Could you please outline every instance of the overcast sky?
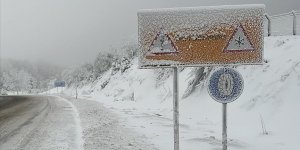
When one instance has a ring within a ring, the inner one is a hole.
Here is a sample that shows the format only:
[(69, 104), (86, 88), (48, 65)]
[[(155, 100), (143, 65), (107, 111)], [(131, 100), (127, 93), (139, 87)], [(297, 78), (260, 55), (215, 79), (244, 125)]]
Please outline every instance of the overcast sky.
[(136, 13), (138, 9), (153, 8), (178, 7), (188, 7), (218, 5), (247, 4), (266, 4), (268, 14), (276, 14), (286, 12), (293, 10), (300, 10), (300, 0), (1, 0), (1, 57), (35, 61), (40, 60), (57, 64), (65, 65), (80, 64), (92, 61), (99, 51), (107, 50), (111, 47), (117, 47), (125, 42), (132, 41), (137, 41), (137, 17)]

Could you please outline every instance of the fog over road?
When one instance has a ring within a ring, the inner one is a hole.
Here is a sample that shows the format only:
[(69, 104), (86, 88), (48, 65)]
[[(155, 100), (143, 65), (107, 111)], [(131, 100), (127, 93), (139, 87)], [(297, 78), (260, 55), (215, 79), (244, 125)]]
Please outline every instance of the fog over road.
[(0, 98), (0, 150), (13, 149), (82, 149), (80, 123), (76, 119), (73, 105), (69, 102), (65, 100), (54, 97), (38, 96), (5, 96)]

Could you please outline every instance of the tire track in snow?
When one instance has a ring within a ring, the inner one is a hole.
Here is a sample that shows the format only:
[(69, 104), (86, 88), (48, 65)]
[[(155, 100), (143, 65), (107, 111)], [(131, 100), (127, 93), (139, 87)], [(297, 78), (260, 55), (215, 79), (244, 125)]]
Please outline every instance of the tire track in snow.
[(84, 142), (83, 137), (83, 133), (82, 129), (81, 124), (79, 113), (76, 107), (71, 102), (64, 98), (57, 96), (57, 98), (61, 99), (68, 103), (71, 107), (71, 108), (74, 112), (74, 119), (76, 124), (77, 130), (76, 128), (77, 137), (76, 142), (77, 140), (76, 144), (77, 142), (77, 148), (80, 149), (84, 149), (83, 144)]
[[(43, 117), (48, 107), (48, 100), (45, 105), (43, 102), (41, 102), (33, 101), (29, 99), (25, 99), (27, 100), (26, 102), (16, 103), (16, 101), (12, 102), (16, 105), (22, 105), (24, 106), (13, 107), (12, 111), (2, 112), (1, 115), (1, 120), (0, 129), (1, 127), (0, 134), (0, 145), (4, 145), (6, 142), (10, 141), (11, 144), (11, 141), (13, 145), (15, 139), (11, 139), (13, 138), (19, 134), (23, 128), (31, 123), (36, 121), (37, 117)], [(33, 115), (31, 116), (26, 116), (22, 118), (21, 119), (22, 114), (27, 114), (25, 113), (30, 113)], [(41, 108), (36, 111), (31, 109), (34, 106), (41, 106), (42, 107), (38, 107), (36, 108)], [(26, 131), (30, 131), (33, 129), (30, 129)], [(18, 98), (22, 99), (22, 96)], [(6, 107), (7, 110), (10, 107)], [(26, 110), (30, 110), (31, 111), (26, 111)]]
[[(19, 97), (7, 98), (0, 97), (0, 107), (4, 109), (0, 109), (0, 149), (3, 150), (32, 149), (51, 149), (74, 150), (78, 150), (83, 149), (83, 145), (81, 129), (79, 117), (76, 107), (74, 107), (72, 103), (62, 98), (58, 97), (34, 96)], [(16, 98), (21, 100), (12, 100)]]
[(68, 100), (76, 106), (79, 112), (83, 132), (84, 144), (84, 149), (114, 150), (157, 150), (154, 145), (148, 142), (146, 138), (142, 135), (136, 133), (132, 130), (120, 124), (119, 120), (120, 118), (110, 110), (106, 108), (101, 104), (97, 102), (88, 100), (80, 99), (76, 99), (69, 97), (63, 96)]

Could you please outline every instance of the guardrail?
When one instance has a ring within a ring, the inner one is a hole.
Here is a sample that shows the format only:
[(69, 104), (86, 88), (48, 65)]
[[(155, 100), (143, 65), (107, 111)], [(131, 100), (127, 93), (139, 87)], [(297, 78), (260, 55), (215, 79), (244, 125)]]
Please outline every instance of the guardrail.
[(265, 31), (264, 35), (266, 36), (270, 36), (289, 35), (299, 35), (300, 33), (300, 11), (290, 11), (292, 12), (276, 15), (270, 16), (267, 14), (265, 14), (264, 25)]

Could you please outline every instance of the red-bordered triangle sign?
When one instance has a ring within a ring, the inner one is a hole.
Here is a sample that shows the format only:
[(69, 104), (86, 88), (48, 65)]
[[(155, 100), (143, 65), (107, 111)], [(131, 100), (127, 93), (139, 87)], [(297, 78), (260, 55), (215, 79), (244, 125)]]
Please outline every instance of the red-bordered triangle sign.
[(249, 39), (244, 29), (240, 24), (235, 30), (230, 39), (224, 50), (224, 52), (236, 52), (251, 51), (255, 51), (255, 49), (252, 43)]
[(157, 55), (162, 54), (166, 54), (177, 53), (178, 51), (176, 47), (170, 37), (166, 34), (162, 32), (159, 32), (156, 36), (152, 42), (148, 51), (148, 54), (153, 54)]

